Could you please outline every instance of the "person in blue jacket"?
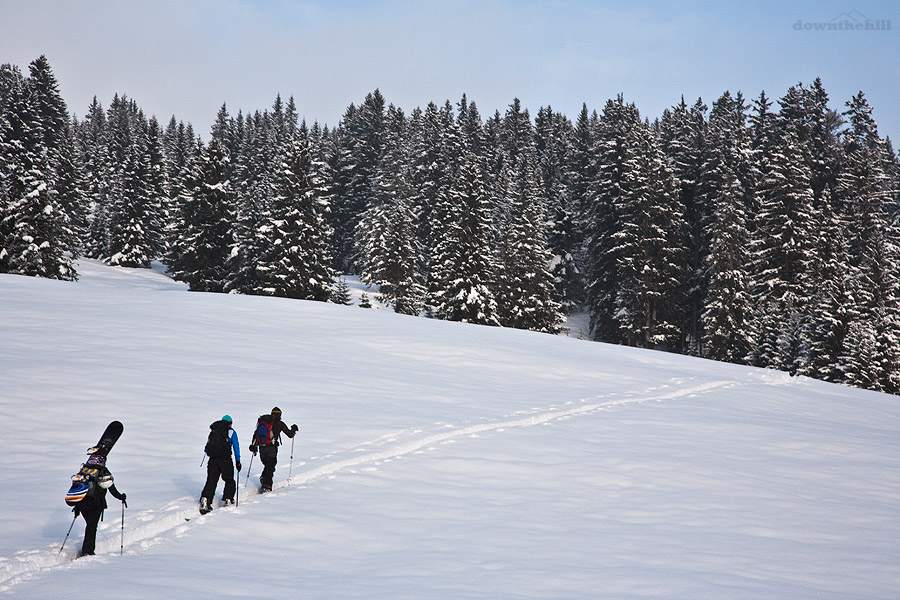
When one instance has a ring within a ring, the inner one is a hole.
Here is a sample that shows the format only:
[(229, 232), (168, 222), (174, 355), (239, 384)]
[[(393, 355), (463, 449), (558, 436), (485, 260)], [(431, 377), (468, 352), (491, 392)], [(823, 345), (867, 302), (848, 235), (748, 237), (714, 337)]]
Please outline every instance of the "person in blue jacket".
[[(205, 453), (209, 458), (207, 466), (207, 480), (200, 497), (200, 511), (202, 515), (212, 510), (212, 504), (219, 478), (224, 480), (223, 501), (226, 506), (234, 503), (236, 488), (234, 471), (235, 465), (239, 474), (241, 470), (240, 451), (238, 437), (232, 426), (234, 421), (230, 415), (224, 415), (221, 420), (215, 422), (210, 425), (210, 432), (205, 449)], [(235, 458), (232, 464), (232, 450)]]

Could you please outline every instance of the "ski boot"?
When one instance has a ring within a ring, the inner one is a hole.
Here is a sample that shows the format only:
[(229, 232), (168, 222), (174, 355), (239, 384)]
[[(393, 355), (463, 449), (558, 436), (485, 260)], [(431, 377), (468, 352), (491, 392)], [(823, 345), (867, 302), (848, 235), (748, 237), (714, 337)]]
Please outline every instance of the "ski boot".
[(209, 499), (204, 497), (200, 499), (200, 514), (202, 515), (206, 514), (212, 510)]

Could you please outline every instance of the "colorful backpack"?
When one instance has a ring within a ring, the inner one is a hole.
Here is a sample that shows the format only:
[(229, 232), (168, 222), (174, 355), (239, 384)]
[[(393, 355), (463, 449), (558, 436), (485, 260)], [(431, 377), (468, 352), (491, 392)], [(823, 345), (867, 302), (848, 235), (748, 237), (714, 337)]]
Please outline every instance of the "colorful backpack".
[[(91, 456), (82, 466), (78, 473), (72, 476), (72, 484), (66, 495), (66, 503), (70, 506), (75, 506), (88, 496), (96, 491), (95, 485), (99, 483), (98, 478), (106, 462), (105, 456)], [(107, 479), (104, 477), (104, 484)]]
[(261, 415), (258, 419), (256, 430), (254, 436), (257, 445), (268, 445), (274, 442), (273, 430), (274, 424), (274, 418), (270, 415)]

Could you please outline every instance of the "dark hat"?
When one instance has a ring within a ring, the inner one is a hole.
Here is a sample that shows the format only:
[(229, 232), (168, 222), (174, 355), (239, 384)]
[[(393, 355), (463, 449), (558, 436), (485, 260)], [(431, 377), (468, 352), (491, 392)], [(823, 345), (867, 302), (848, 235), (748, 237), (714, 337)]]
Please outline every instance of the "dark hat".
[(274, 416), (280, 416), (282, 413), (281, 409), (276, 406), (271, 410), (271, 414)]

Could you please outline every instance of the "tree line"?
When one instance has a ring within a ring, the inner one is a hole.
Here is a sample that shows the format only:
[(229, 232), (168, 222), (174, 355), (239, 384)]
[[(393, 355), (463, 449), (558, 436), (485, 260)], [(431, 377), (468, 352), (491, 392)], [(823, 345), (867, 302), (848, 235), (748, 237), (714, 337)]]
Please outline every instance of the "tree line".
[(232, 115), (223, 103), (206, 143), (175, 116), (164, 127), (123, 94), (104, 109), (95, 98), (84, 118), (70, 117), (46, 57), (31, 62), (27, 77), (15, 65), (0, 66), (0, 272), (76, 280), (75, 260), (83, 255), (121, 266), (144, 267), (159, 259), (192, 290), (346, 302), (340, 274), (356, 274), (377, 289), (380, 300), (402, 314), (558, 333), (567, 312), (588, 311), (591, 339), (764, 367), (896, 394), (900, 392), (900, 294), (897, 271), (900, 164), (889, 140), (880, 136), (863, 92), (850, 98), (840, 112), (831, 109), (821, 80), (793, 86), (776, 103), (762, 93), (752, 101), (726, 91), (711, 104), (678, 102), (651, 122), (620, 95), (593, 112), (585, 105), (574, 121), (546, 106), (533, 118), (518, 100), (485, 119), (467, 97), (405, 112), (375, 90), (331, 128), (300, 121), (294, 101), (277, 97), (270, 109)]

